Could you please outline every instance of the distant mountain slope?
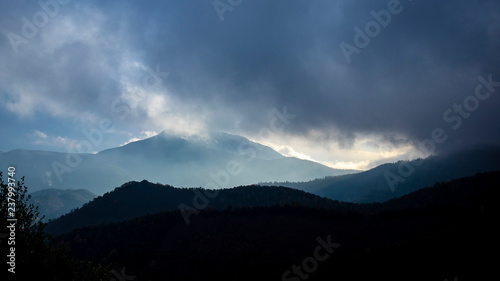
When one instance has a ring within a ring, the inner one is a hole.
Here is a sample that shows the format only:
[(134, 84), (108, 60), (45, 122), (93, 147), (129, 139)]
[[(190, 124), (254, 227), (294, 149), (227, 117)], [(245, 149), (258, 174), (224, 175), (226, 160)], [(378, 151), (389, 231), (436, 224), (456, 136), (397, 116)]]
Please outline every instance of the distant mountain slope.
[(243, 137), (224, 133), (214, 133), (207, 137), (180, 137), (162, 133), (156, 136), (119, 147), (102, 151), (96, 154), (72, 154), (40, 151), (14, 150), (0, 154), (0, 168), (5, 171), (10, 164), (16, 166), (17, 174), (26, 176), (26, 183), (32, 191), (48, 188), (70, 188), (75, 189), (86, 188), (97, 194), (103, 194), (113, 186), (118, 186), (125, 182), (146, 179), (153, 182), (159, 182), (176, 186), (196, 186), (214, 188), (253, 184), (262, 181), (302, 181), (332, 175), (338, 175), (353, 172), (348, 170), (336, 170), (314, 162), (290, 157), (285, 157), (270, 148), (251, 141)]
[(420, 210), (455, 208), (470, 208), (484, 212), (497, 212), (500, 208), (496, 200), (500, 194), (500, 171), (493, 171), (495, 172), (479, 173), (473, 176), (461, 178), (446, 182), (440, 182), (431, 187), (427, 187), (403, 196), (381, 203), (369, 204), (375, 210), (385, 209), (400, 210)]
[[(476, 173), (500, 170), (500, 147), (484, 147), (434, 156), (422, 160), (408, 161), (402, 161), (395, 163), (384, 164), (369, 170), (355, 174), (332, 177), (305, 182), (294, 183), (288, 182), (275, 182), (271, 184), (286, 186), (304, 190), (339, 201), (364, 203), (381, 202), (404, 195), (424, 187), (432, 186), (436, 183), (473, 175)], [(402, 182), (398, 182), (392, 188), (386, 177), (392, 180), (394, 176), (399, 178)], [(406, 174), (411, 168), (415, 169), (412, 173)]]
[(34, 205), (39, 207), (39, 211), (41, 215), (45, 215), (46, 220), (54, 219), (68, 213), (72, 210), (80, 207), (98, 196), (85, 189), (73, 190), (65, 189), (67, 190), (53, 189), (45, 189), (43, 190), (37, 191), (30, 194), (32, 196), (31, 201)]
[[(180, 213), (179, 204), (184, 204), (190, 207), (196, 207), (194, 201), (203, 202), (198, 200), (197, 194), (204, 194), (205, 190), (198, 188), (176, 188), (169, 186), (142, 181), (143, 182), (129, 182), (110, 192), (96, 198), (91, 202), (76, 210), (50, 223), (47, 227), (47, 231), (54, 233), (62, 233), (78, 227), (121, 221), (148, 214), (176, 210)], [(204, 208), (222, 210), (229, 207), (233, 208), (244, 207), (261, 207), (277, 205), (296, 205), (312, 207), (335, 208), (348, 208), (349, 204), (340, 203), (295, 189), (280, 187), (242, 186), (235, 188), (220, 190), (214, 198), (207, 197), (208, 205)]]
[[(296, 276), (307, 276), (307, 280), (429, 280), (433, 281), (456, 280), (488, 280), (496, 271), (495, 259), (491, 258), (499, 233), (497, 226), (499, 217), (497, 199), (500, 192), (500, 172), (492, 172), (436, 185), (384, 203), (368, 204), (348, 204), (349, 208), (342, 211), (301, 206), (248, 208), (219, 211), (205, 210), (195, 217), (190, 225), (185, 224), (178, 211), (150, 215), (110, 225), (81, 228), (60, 236), (58, 240), (68, 242), (72, 250), (79, 258), (97, 260), (110, 261), (118, 268), (125, 267), (128, 274), (142, 280), (161, 280), (165, 275), (174, 280), (304, 280)], [(327, 258), (318, 260), (318, 251)]]
[(300, 182), (288, 181), (290, 180), (284, 181), (264, 182), (260, 182), (257, 184), (264, 186), (283, 186), (301, 190), (315, 194), (315, 192), (325, 187), (333, 184), (347, 179), (353, 176), (362, 172), (355, 173), (337, 176), (329, 176), (322, 178), (317, 178), (313, 180)]

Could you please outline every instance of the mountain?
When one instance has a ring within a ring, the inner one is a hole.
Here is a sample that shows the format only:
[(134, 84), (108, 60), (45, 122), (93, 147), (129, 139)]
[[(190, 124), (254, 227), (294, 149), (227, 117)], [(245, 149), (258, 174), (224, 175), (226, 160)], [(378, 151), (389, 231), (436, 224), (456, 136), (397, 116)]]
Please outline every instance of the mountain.
[(84, 189), (75, 190), (45, 189), (31, 193), (31, 201), (34, 205), (39, 207), (40, 214), (45, 216), (45, 220), (54, 219), (69, 212), (74, 209), (79, 208), (84, 204), (89, 202), (97, 196), (89, 191)]
[[(75, 228), (86, 226), (104, 224), (121, 221), (150, 214), (174, 210), (181, 213), (179, 206), (183, 203), (183, 211), (193, 207), (198, 212), (204, 209), (224, 210), (228, 208), (257, 207), (264, 207), (276, 205), (297, 205), (315, 208), (328, 208), (345, 209), (352, 205), (337, 202), (295, 189), (283, 187), (241, 186), (229, 189), (220, 190), (216, 193), (199, 188), (176, 188), (171, 186), (151, 183), (145, 180), (141, 182), (129, 182), (85, 204), (80, 208), (49, 223), (46, 230), (55, 234), (63, 233)], [(189, 223), (193, 215), (188, 215), (186, 211), (187, 222)]]
[(354, 174), (323, 178), (307, 182), (278, 182), (266, 183), (262, 185), (280, 185), (305, 190), (312, 193), (339, 201), (364, 203), (381, 202), (404, 195), (424, 187), (431, 186), (436, 183), (473, 175), (477, 173), (500, 170), (500, 147), (482, 147), (436, 155), (423, 159), (384, 164), (363, 172)]
[[(347, 204), (348, 208), (342, 209), (305, 206), (276, 206), (217, 210), (206, 209), (196, 216), (188, 226), (178, 211), (158, 213), (111, 224), (80, 228), (58, 236), (58, 242), (67, 242), (77, 258), (113, 264), (113, 268), (139, 280), (175, 280), (411, 280), (486, 280), (496, 272), (495, 260), (491, 258), (499, 233), (497, 226), (499, 218), (497, 199), (499, 194), (500, 172), (491, 172), (435, 185), (383, 203), (367, 204)], [(152, 188), (133, 183), (121, 188), (139, 189), (144, 188), (148, 191)], [(110, 193), (110, 200), (119, 202), (120, 191)], [(239, 190), (242, 198), (254, 189)], [(261, 191), (274, 189), (265, 187)], [(221, 193), (217, 198), (227, 196)], [(92, 208), (98, 207), (90, 202)]]
[(17, 176), (26, 175), (26, 184), (33, 191), (49, 188), (70, 189), (86, 189), (99, 195), (109, 191), (109, 187), (118, 186), (125, 182), (146, 179), (153, 182), (159, 182), (179, 186), (198, 186), (212, 188), (220, 188), (251, 184), (261, 181), (302, 181), (330, 175), (337, 175), (355, 172), (356, 171), (333, 169), (315, 162), (289, 157), (285, 157), (270, 148), (251, 141), (243, 137), (224, 133), (214, 133), (204, 136), (179, 137), (162, 132), (156, 136), (119, 147), (105, 150), (95, 154), (79, 154), (24, 150), (14, 150), (0, 154), (0, 168), (5, 171), (10, 164), (16, 166)]

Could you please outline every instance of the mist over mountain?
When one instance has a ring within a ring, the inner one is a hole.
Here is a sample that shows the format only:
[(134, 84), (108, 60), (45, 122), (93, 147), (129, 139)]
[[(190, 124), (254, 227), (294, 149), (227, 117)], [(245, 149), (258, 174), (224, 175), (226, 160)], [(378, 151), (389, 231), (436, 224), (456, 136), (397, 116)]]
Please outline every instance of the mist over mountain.
[(280, 185), (299, 189), (340, 201), (364, 203), (381, 202), (407, 194), (427, 186), (431, 186), (436, 183), (473, 175), (480, 172), (487, 172), (500, 170), (500, 146), (485, 146), (451, 152), (411, 161), (399, 161), (395, 163), (387, 163), (366, 171), (354, 174), (323, 178), (305, 182), (283, 182), (261, 183), (265, 185)]
[(68, 189), (64, 190), (58, 189), (45, 189), (31, 193), (31, 201), (34, 205), (39, 207), (39, 211), (41, 215), (45, 216), (45, 221), (56, 218), (69, 212), (74, 209), (81, 207), (83, 204), (87, 203), (98, 196), (84, 189), (72, 190)]
[(260, 181), (299, 181), (310, 180), (321, 177), (351, 173), (356, 171), (333, 169), (315, 162), (291, 157), (285, 157), (269, 147), (253, 142), (243, 137), (224, 133), (212, 133), (207, 136), (198, 136), (182, 137), (162, 132), (156, 136), (92, 154), (79, 154), (24, 150), (14, 150), (0, 154), (0, 167), (5, 171), (9, 165), (15, 166), (18, 174), (26, 176), (26, 182), (32, 192), (46, 188), (75, 189), (86, 189), (97, 194), (103, 194), (112, 187), (119, 186), (125, 182), (147, 180), (176, 186), (218, 188), (225, 188), (256, 183)]

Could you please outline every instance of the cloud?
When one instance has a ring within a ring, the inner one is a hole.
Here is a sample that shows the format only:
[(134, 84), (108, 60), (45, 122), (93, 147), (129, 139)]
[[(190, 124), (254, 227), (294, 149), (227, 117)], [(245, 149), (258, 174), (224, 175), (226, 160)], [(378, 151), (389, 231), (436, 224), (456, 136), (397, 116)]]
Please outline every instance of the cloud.
[[(40, 116), (48, 116), (86, 128), (95, 128), (103, 118), (110, 118), (118, 131), (141, 137), (141, 132), (166, 130), (181, 134), (196, 134), (207, 130), (235, 132), (257, 140), (259, 131), (269, 123), (269, 111), (285, 106), (298, 117), (271, 143), (288, 148), (287, 152), (320, 161), (362, 167), (397, 157), (408, 157), (416, 143), (430, 137), (434, 128), (443, 128), (448, 136), (446, 143), (436, 146), (437, 151), (478, 144), (500, 142), (499, 99), (494, 94), (455, 130), (443, 118), (444, 112), (474, 93), (479, 75), (486, 77), (491, 73), (496, 81), (500, 80), (500, 64), (498, 31), (500, 27), (500, 4), (494, 0), (486, 0), (479, 3), (463, 0), (450, 2), (400, 1), (403, 8), (379, 34), (348, 63), (339, 46), (343, 41), (353, 45), (356, 27), (364, 28), (373, 18), (371, 12), (387, 9), (388, 0), (332, 1), (255, 1), (239, 5), (221, 21), (211, 2), (169, 1), (72, 2), (60, 8), (59, 12), (16, 54), (6, 36), (10, 32), (21, 33), (23, 16), (29, 18), (40, 8), (36, 3), (1, 1), (0, 22), (0, 73), (0, 99), (14, 120), (35, 120)], [(144, 87), (144, 81), (157, 68), (168, 74), (156, 87)], [(118, 145), (127, 140), (110, 136)]]
[(40, 131), (36, 130), (34, 130), (33, 135), (34, 136), (39, 138), (40, 139), (47, 139), (48, 136), (44, 133)]
[(133, 137), (129, 139), (129, 140), (119, 146), (123, 146), (133, 142), (139, 141), (144, 139), (152, 137), (158, 134), (158, 132), (152, 131), (144, 131), (138, 136), (140, 137)]
[(33, 139), (32, 143), (43, 147), (52, 148), (62, 148), (69, 152), (74, 152), (82, 149), (82, 147), (78, 140), (66, 137), (60, 136), (50, 136), (43, 132), (38, 130), (35, 130), (28, 136)]
[(288, 157), (295, 157), (300, 159), (314, 161), (311, 157), (311, 156), (298, 152), (292, 147), (287, 145), (279, 145), (269, 142), (264, 142), (260, 144), (262, 144), (270, 147), (281, 154)]

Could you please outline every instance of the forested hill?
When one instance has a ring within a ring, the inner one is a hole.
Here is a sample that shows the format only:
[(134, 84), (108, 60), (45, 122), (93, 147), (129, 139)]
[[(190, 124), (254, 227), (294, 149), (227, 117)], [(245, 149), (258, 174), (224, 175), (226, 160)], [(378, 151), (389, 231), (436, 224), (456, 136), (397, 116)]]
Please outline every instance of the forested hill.
[[(429, 280), (434, 281), (455, 280), (486, 280), (494, 274), (494, 246), (500, 234), (497, 227), (499, 218), (497, 199), (499, 194), (500, 172), (492, 172), (436, 185), (384, 203), (368, 204), (347, 204), (348, 208), (341, 211), (334, 209), (314, 208), (302, 206), (279, 206), (214, 210), (205, 210), (194, 216), (188, 226), (178, 211), (160, 213), (113, 224), (81, 228), (60, 236), (59, 241), (67, 241), (76, 256), (83, 259), (110, 262), (115, 269), (126, 268), (127, 274), (141, 280), (304, 280), (298, 276), (307, 276), (307, 280)], [(321, 240), (337, 246), (322, 261), (310, 262)], [(264, 195), (266, 190), (281, 193), (290, 190), (279, 188), (247, 187), (233, 190), (244, 198), (254, 188)], [(315, 264), (315, 270), (304, 271), (308, 264)], [(287, 273), (298, 266), (302, 268), (294, 273)], [(138, 183), (123, 187), (130, 188)]]
[(220, 190), (216, 192), (199, 188), (176, 188), (171, 186), (151, 183), (147, 181), (140, 182), (129, 182), (97, 198), (80, 208), (49, 223), (46, 230), (53, 233), (62, 233), (78, 227), (116, 222), (148, 214), (176, 210), (180, 213), (179, 205), (181, 204), (185, 210), (192, 208), (198, 211), (202, 209), (210, 209), (223, 210), (227, 208), (256, 207), (261, 207), (277, 205), (304, 206), (315, 208), (351, 208), (355, 204), (342, 203), (321, 197), (299, 190), (283, 187), (264, 187), (256, 185), (238, 187)]
[(193, 210), (197, 212), (206, 209), (224, 210), (230, 208), (278, 206), (302, 206), (314, 208), (325, 208), (344, 212), (348, 211), (365, 215), (369, 215), (391, 209), (409, 209), (426, 207), (463, 206), (468, 204), (473, 200), (488, 200), (494, 197), (486, 196), (485, 192), (493, 192), (492, 187), (498, 184), (499, 172), (492, 172), (452, 181), (448, 183), (439, 183), (432, 187), (425, 188), (405, 196), (382, 203), (364, 204), (345, 203), (324, 198), (299, 190), (283, 187), (251, 185), (220, 190), (216, 193), (199, 188), (176, 188), (171, 186), (151, 183), (146, 181), (127, 183), (110, 192), (96, 198), (84, 206), (49, 223), (46, 231), (56, 234), (67, 232), (75, 228), (121, 221), (150, 214), (169, 211), (176, 211), (181, 214), (179, 206), (183, 206), (184, 214), (189, 220)]

